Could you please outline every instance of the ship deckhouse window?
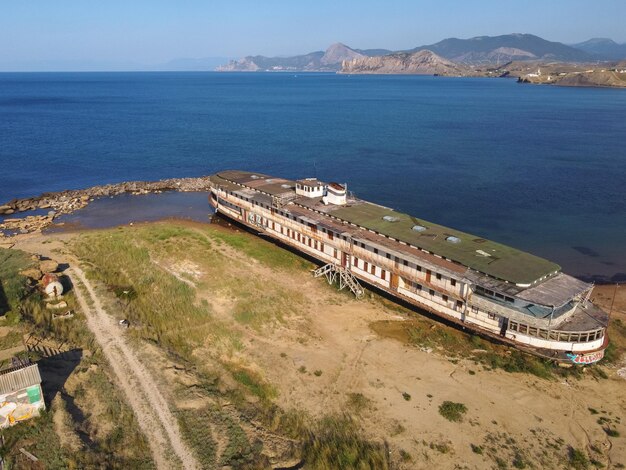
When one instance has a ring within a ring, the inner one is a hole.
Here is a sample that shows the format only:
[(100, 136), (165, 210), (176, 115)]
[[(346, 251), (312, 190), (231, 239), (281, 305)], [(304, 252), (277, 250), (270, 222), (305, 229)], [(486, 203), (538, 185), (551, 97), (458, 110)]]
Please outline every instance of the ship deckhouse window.
[(436, 276), (437, 280), (441, 280), (442, 279), (442, 275), (439, 273), (437, 273)]
[(456, 286), (456, 281), (455, 279), (451, 279), (450, 282), (452, 287)]

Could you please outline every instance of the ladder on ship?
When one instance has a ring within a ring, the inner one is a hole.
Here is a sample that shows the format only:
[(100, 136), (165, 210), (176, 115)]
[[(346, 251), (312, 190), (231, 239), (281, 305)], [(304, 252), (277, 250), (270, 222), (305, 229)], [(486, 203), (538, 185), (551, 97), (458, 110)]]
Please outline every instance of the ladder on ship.
[(329, 284), (333, 284), (338, 278), (339, 284), (339, 290), (343, 290), (347, 286), (355, 296), (357, 298), (361, 298), (364, 294), (364, 290), (354, 275), (345, 268), (335, 263), (329, 263), (313, 271), (314, 277), (318, 277), (325, 276)]

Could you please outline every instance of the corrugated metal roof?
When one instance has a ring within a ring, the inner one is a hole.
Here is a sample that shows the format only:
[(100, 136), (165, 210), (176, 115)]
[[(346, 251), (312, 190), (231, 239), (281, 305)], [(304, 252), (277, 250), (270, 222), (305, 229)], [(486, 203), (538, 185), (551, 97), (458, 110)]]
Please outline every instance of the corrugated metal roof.
[(0, 372), (0, 393), (1, 395), (12, 393), (30, 386), (40, 384), (42, 380), (39, 371), (38, 364), (32, 364), (27, 366), (23, 366), (6, 370)]

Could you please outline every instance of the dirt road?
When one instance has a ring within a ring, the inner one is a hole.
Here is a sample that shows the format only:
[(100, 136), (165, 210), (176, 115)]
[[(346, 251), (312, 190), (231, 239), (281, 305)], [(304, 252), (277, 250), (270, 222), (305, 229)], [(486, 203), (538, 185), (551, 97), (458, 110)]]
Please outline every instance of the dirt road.
[(65, 272), (72, 278), (77, 299), (86, 317), (88, 326), (94, 335), (110, 365), (136, 416), (140, 427), (147, 437), (157, 468), (176, 468), (195, 469), (200, 467), (187, 445), (183, 441), (177, 421), (148, 370), (140, 361), (128, 344), (122, 332), (114, 319), (106, 313), (92, 286), (82, 270), (78, 266), (74, 265)]

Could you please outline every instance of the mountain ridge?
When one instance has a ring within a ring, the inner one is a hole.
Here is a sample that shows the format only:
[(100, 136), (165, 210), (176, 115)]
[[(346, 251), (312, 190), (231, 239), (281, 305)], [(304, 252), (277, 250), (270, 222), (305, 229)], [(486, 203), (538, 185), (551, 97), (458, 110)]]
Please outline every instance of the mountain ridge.
[[(589, 63), (601, 60), (615, 60), (626, 59), (626, 44), (621, 45), (609, 39), (597, 38), (573, 45), (567, 45), (560, 42), (550, 41), (531, 34), (514, 33), (498, 36), (478, 36), (466, 39), (448, 38), (433, 44), (396, 51), (384, 49), (359, 49), (350, 47), (342, 43), (334, 43), (324, 51), (315, 51), (307, 54), (285, 57), (247, 56), (238, 60), (233, 60), (216, 68), (217, 71), (287, 71), (291, 72), (340, 71), (344, 61), (376, 57), (385, 57), (400, 54), (411, 54), (424, 50), (430, 51), (442, 59), (450, 60), (458, 65), (478, 66), (493, 65), (497, 66), (513, 61), (543, 61), (577, 63)], [(387, 60), (400, 60), (398, 56)], [(397, 62), (393, 67), (401, 67)], [(371, 66), (378, 61), (372, 61)]]

